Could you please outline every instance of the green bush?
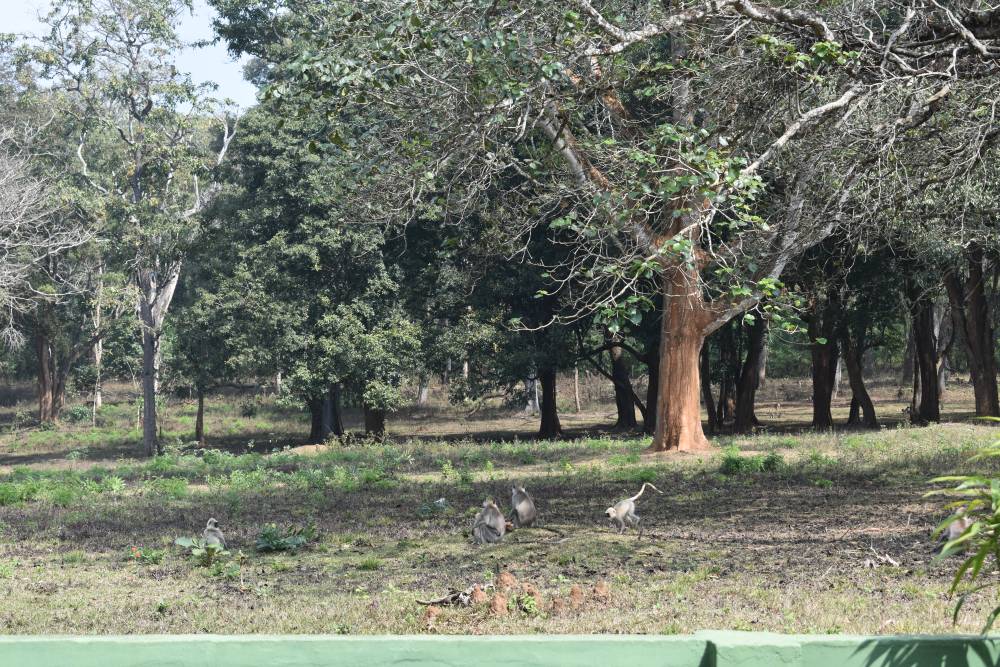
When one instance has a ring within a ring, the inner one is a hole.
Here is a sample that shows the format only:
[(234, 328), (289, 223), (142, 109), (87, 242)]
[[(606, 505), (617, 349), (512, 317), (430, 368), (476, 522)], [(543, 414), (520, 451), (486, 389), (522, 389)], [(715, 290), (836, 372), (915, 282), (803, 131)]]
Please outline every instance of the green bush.
[(259, 552), (295, 551), (302, 547), (310, 541), (315, 539), (317, 532), (313, 523), (303, 527), (295, 526), (289, 526), (280, 530), (275, 524), (267, 524), (260, 532), (255, 543), (255, 549)]
[(723, 450), (720, 472), (725, 475), (732, 476), (737, 476), (768, 472), (778, 472), (784, 469), (786, 464), (782, 456), (775, 452), (770, 453), (765, 456), (760, 454), (743, 456), (736, 446), (730, 446)]
[(65, 420), (71, 423), (80, 423), (91, 420), (92, 415), (91, 410), (87, 405), (77, 405), (63, 412), (63, 416)]

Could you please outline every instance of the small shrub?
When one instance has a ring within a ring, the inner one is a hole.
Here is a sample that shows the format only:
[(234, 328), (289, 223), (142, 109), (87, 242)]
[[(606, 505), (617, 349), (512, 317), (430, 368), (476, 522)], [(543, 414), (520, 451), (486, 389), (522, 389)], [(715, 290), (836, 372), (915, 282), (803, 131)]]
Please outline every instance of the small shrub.
[(267, 524), (260, 532), (255, 543), (255, 549), (259, 552), (266, 552), (295, 551), (315, 539), (317, 533), (314, 523), (303, 527), (291, 526), (281, 529), (274, 524)]
[(82, 405), (77, 405), (63, 412), (63, 416), (68, 422), (76, 424), (91, 420), (92, 414), (91, 410), (88, 406)]
[(148, 484), (151, 489), (155, 494), (163, 496), (167, 498), (176, 500), (185, 498), (189, 495), (188, 482), (184, 478), (167, 477), (151, 480)]
[(737, 476), (768, 472), (777, 472), (783, 470), (786, 465), (782, 456), (775, 452), (764, 455), (758, 455), (743, 456), (737, 447), (731, 446), (723, 450), (722, 460), (720, 466), (720, 472), (725, 475), (732, 476)]
[(239, 406), (240, 414), (242, 417), (250, 419), (256, 417), (258, 410), (258, 404), (256, 400), (252, 399), (248, 399), (241, 402)]
[(165, 556), (165, 551), (148, 548), (134, 546), (129, 550), (128, 559), (146, 565), (160, 564), (163, 560)]
[(373, 571), (381, 569), (382, 565), (383, 565), (381, 560), (375, 557), (368, 557), (359, 562), (356, 569), (363, 571)]
[(184, 537), (175, 539), (175, 544), (189, 551), (192, 560), (199, 566), (209, 568), (230, 555), (229, 552), (218, 545), (212, 544), (206, 544), (203, 539), (195, 538)]

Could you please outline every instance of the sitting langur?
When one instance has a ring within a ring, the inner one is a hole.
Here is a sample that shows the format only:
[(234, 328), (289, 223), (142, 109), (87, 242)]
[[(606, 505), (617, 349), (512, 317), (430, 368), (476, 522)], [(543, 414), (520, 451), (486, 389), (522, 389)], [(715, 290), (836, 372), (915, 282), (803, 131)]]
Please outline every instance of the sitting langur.
[(476, 516), (473, 528), (473, 538), (476, 543), (497, 543), (501, 541), (504, 535), (506, 528), (504, 517), (496, 505), (491, 500), (484, 501), (482, 510)]
[[(617, 525), (619, 534), (623, 533), (626, 527), (626, 523), (632, 526), (638, 526), (640, 522), (640, 518), (635, 512), (635, 502), (643, 493), (646, 487), (648, 486), (658, 493), (663, 494), (655, 486), (647, 482), (643, 484), (639, 492), (634, 496), (630, 498), (622, 500), (606, 510), (606, 515), (610, 519)], [(640, 527), (640, 537), (642, 532)]]
[(206, 546), (216, 546), (222, 549), (226, 549), (226, 545), (223, 533), (219, 528), (217, 520), (214, 518), (210, 518), (203, 533), (203, 538)]
[(534, 522), (537, 517), (537, 511), (533, 500), (523, 486), (512, 486), (512, 500), (513, 524), (516, 528), (529, 527)]

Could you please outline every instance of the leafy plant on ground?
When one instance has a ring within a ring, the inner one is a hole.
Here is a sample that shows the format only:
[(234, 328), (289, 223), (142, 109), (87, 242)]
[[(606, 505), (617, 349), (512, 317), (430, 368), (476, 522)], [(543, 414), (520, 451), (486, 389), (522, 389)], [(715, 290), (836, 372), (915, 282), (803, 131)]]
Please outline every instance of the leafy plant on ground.
[[(999, 587), (993, 573), (1000, 564), (1000, 477), (979, 474), (936, 477), (932, 482), (949, 484), (949, 488), (933, 490), (925, 496), (944, 496), (954, 499), (945, 506), (953, 513), (934, 530), (935, 537), (950, 534), (938, 557), (943, 558), (956, 554), (967, 554), (959, 566), (952, 580), (950, 593), (954, 594), (961, 589), (953, 613), (953, 623), (957, 623), (960, 611), (970, 597), (986, 589)], [(981, 464), (991, 459), (1000, 459), (1000, 440), (969, 459)], [(1000, 615), (1000, 606), (996, 606), (987, 616), (982, 632), (989, 632)], [(988, 575), (985, 583), (979, 583), (984, 572)]]
[(166, 551), (142, 547), (138, 547), (132, 546), (129, 552), (128, 559), (138, 562), (144, 565), (152, 565), (161, 563), (165, 556)]
[(190, 555), (195, 563), (202, 567), (212, 567), (225, 558), (230, 555), (228, 551), (216, 544), (206, 544), (204, 540), (198, 538), (183, 537), (175, 539), (175, 544), (189, 551)]
[(309, 524), (305, 526), (290, 526), (283, 528), (278, 528), (276, 524), (265, 525), (256, 539), (255, 548), (258, 552), (268, 552), (295, 551), (315, 539), (317, 532), (314, 524)]
[(782, 456), (775, 452), (764, 455), (759, 454), (743, 456), (736, 446), (730, 446), (723, 450), (720, 472), (725, 475), (735, 476), (767, 472), (777, 472), (785, 467), (785, 462)]

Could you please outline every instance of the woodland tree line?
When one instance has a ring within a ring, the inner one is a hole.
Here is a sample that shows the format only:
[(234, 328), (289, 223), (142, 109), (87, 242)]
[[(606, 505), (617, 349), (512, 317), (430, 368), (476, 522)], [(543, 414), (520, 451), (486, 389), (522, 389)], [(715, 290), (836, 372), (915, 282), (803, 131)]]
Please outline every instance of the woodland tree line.
[[(252, 56), (246, 74), (260, 89), (259, 105), (235, 110), (173, 65), (185, 0), (54, 0), (39, 37), (5, 36), (0, 47), (0, 292), (3, 374), (37, 379), (39, 421), (58, 420), (70, 382), (88, 393), (99, 411), (104, 378), (134, 376), (142, 382), (143, 452), (157, 453), (157, 395), (186, 387), (200, 398), (223, 385), (268, 379), (309, 410), (312, 440), (343, 434), (343, 406), (363, 407), (366, 430), (379, 435), (411, 383), (423, 402), (430, 378), (446, 378), (454, 401), (501, 393), (521, 401), (540, 385), (540, 437), (560, 435), (555, 378), (585, 364), (614, 385), (619, 427), (644, 427), (657, 451), (706, 447), (699, 409), (707, 408), (710, 429), (755, 427), (755, 395), (767, 367), (769, 339), (809, 351), (814, 427), (830, 428), (834, 378), (841, 361), (852, 396), (851, 422), (875, 428), (879, 419), (865, 385), (873, 358), (913, 364), (913, 422), (940, 420), (940, 391), (950, 369), (970, 373), (977, 415), (999, 416), (994, 337), (1000, 244), (995, 233), (1000, 49), (1000, 10), (974, 0), (842, 0), (835, 2), (720, 0), (637, 2), (477, 0), (215, 0), (216, 32), (233, 53)], [(642, 396), (629, 380), (637, 368), (649, 376)]]

